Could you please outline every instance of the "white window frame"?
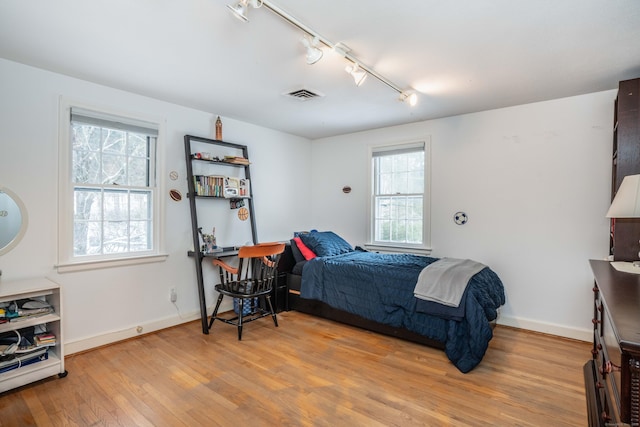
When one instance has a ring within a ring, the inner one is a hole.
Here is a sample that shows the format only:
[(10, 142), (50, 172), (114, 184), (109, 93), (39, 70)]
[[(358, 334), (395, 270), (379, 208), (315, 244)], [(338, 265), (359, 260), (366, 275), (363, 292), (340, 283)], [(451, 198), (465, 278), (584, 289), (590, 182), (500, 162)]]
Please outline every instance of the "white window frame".
[[(59, 102), (58, 181), (58, 258), (56, 268), (59, 273), (164, 261), (168, 256), (164, 250), (164, 216), (160, 211), (160, 207), (164, 205), (164, 181), (160, 172), (163, 168), (164, 164), (161, 154), (162, 150), (164, 130), (164, 120), (134, 113), (118, 111), (103, 107), (98, 107), (75, 101), (61, 97)], [(142, 125), (159, 130), (155, 148), (155, 187), (150, 187), (152, 192), (153, 228), (152, 234), (153, 246), (151, 250), (147, 251), (101, 255), (94, 255), (78, 257), (74, 255), (73, 245), (74, 221), (74, 185), (72, 181), (72, 170), (71, 115), (72, 109), (94, 117), (112, 121), (118, 120), (131, 125)]]
[[(369, 200), (367, 213), (368, 227), (369, 232), (368, 243), (364, 246), (369, 250), (384, 252), (416, 253), (427, 255), (431, 253), (431, 148), (431, 141), (429, 137), (409, 141), (397, 142), (369, 146), (368, 164), (369, 190)], [(375, 241), (375, 222), (374, 218), (375, 210), (375, 181), (373, 160), (375, 153), (398, 150), (419, 146), (424, 145), (424, 182), (423, 205), (423, 228), (422, 232), (423, 238), (422, 244), (415, 244)]]

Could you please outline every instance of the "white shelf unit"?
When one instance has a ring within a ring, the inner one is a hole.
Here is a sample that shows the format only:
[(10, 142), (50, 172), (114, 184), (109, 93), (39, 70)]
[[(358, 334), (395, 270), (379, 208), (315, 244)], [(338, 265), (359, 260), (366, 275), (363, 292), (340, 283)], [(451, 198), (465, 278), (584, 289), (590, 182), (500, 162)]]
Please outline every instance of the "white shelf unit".
[(27, 384), (55, 375), (62, 377), (66, 376), (64, 364), (64, 355), (62, 329), (61, 321), (62, 317), (62, 303), (60, 286), (51, 280), (44, 278), (35, 278), (12, 281), (0, 281), (0, 302), (4, 302), (30, 298), (47, 301), (53, 308), (54, 312), (46, 315), (0, 324), (0, 334), (33, 326), (44, 325), (46, 330), (52, 332), (56, 337), (56, 344), (48, 349), (48, 359), (11, 370), (0, 374), (0, 393)]

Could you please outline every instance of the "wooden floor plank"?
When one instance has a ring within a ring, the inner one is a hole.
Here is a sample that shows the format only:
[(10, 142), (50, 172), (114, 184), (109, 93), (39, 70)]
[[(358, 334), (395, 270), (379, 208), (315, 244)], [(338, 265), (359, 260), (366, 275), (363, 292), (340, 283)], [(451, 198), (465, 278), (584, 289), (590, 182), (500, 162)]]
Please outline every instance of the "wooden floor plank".
[(245, 325), (242, 341), (238, 341), (236, 328), (221, 323), (215, 324), (209, 336), (202, 334), (197, 321), (69, 357), (65, 361), (69, 375), (61, 380), (56, 377), (0, 394), (0, 426), (28, 425), (47, 426), (192, 426), (196, 425), (223, 426), (257, 425), (308, 426), (364, 425), (373, 426), (453, 425), (458, 426), (584, 426), (587, 422), (582, 366), (590, 356), (590, 344), (506, 327), (497, 326), (483, 362), (468, 374), (461, 374), (441, 351), (296, 312), (280, 313), (278, 329), (268, 318)]

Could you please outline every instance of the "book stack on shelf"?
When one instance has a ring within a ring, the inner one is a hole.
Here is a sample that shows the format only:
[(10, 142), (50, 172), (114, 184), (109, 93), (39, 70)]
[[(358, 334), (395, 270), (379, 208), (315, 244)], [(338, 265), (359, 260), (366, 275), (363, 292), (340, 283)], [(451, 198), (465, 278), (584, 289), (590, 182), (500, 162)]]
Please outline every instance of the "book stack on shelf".
[(56, 344), (56, 336), (50, 332), (47, 332), (43, 333), (34, 335), (34, 339), (36, 347), (48, 347), (55, 346)]
[(201, 196), (228, 198), (244, 198), (249, 197), (250, 191), (250, 179), (232, 177), (195, 175), (194, 177), (194, 186), (196, 195)]
[(195, 189), (196, 195), (203, 196), (219, 197), (223, 197), (224, 189), (224, 176), (212, 176), (196, 175), (192, 178), (194, 178)]

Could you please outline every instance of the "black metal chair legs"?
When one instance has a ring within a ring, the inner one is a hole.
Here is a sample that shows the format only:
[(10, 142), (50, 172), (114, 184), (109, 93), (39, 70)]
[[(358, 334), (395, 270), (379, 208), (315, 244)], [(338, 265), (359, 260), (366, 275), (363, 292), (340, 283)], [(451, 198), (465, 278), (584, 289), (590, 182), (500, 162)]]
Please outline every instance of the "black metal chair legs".
[(237, 326), (238, 332), (238, 340), (242, 340), (242, 333), (244, 324), (261, 318), (270, 315), (272, 317), (275, 327), (278, 327), (277, 316), (272, 304), (270, 295), (263, 295), (264, 303), (268, 307), (268, 311), (258, 306), (253, 306), (251, 312), (246, 315), (244, 313), (245, 304), (253, 304), (252, 300), (246, 301), (249, 298), (238, 298), (238, 315), (231, 318), (224, 318), (217, 315), (222, 301), (224, 297), (224, 294), (219, 294), (216, 305), (209, 321), (208, 328), (210, 329), (216, 319), (223, 322)]

